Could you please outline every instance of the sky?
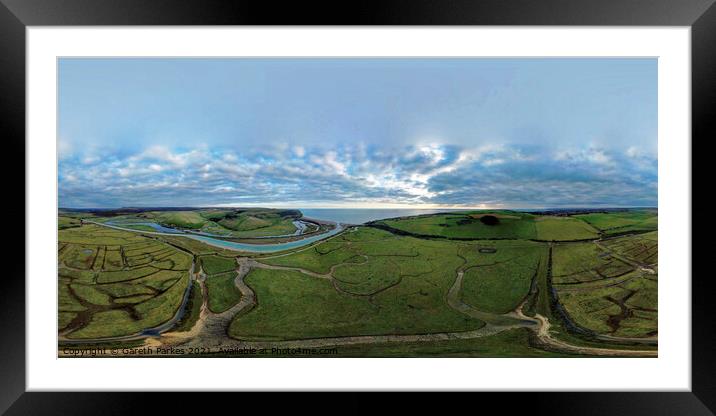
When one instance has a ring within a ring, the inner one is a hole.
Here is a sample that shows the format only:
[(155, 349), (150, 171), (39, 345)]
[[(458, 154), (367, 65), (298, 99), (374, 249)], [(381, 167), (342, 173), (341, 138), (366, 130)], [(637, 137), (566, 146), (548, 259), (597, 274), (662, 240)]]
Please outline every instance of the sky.
[(358, 58), (343, 59), (247, 58), (229, 59), (63, 58), (58, 63), (58, 206), (80, 208), (160, 206), (224, 206), (390, 208), (512, 208), (657, 206), (657, 59), (628, 58), (534, 59), (436, 58), (404, 59)]

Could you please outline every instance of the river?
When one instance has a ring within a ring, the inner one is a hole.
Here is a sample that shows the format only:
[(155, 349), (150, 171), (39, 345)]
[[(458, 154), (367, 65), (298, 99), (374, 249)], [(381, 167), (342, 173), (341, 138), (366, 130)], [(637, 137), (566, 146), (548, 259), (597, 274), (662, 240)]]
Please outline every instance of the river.
[(269, 244), (255, 244), (241, 243), (223, 240), (204, 236), (184, 234), (184, 236), (198, 240), (210, 245), (237, 251), (269, 253), (287, 250), (307, 245), (319, 240), (324, 239), (337, 234), (343, 230), (344, 226), (340, 223), (330, 231), (309, 237), (288, 242)]
[[(107, 227), (127, 231), (155, 235), (166, 235), (190, 238), (200, 241), (210, 245), (227, 249), (244, 252), (267, 253), (277, 252), (296, 248), (307, 245), (319, 240), (330, 237), (339, 233), (345, 228), (343, 224), (338, 223), (335, 227), (327, 232), (293, 241), (270, 244), (252, 244), (229, 241), (224, 240), (207, 236), (184, 232), (180, 230), (164, 227), (158, 224), (146, 222), (140, 224), (149, 226), (158, 231), (148, 231), (126, 228), (131, 223), (124, 223), (125, 227), (115, 223), (110, 222), (102, 223), (85, 220), (87, 222)], [(131, 225), (137, 225), (140, 223), (134, 223)]]
[[(454, 212), (460, 210), (438, 209), (333, 209), (325, 208), (321, 209), (300, 209), (305, 217), (320, 220), (335, 222), (338, 226), (327, 232), (296, 240), (287, 242), (268, 244), (258, 244), (242, 243), (224, 240), (211, 235), (195, 232), (187, 232), (167, 227), (151, 222), (119, 222), (109, 221), (105, 223), (95, 223), (100, 225), (123, 230), (148, 234), (180, 236), (197, 240), (213, 246), (242, 252), (269, 253), (282, 251), (301, 247), (337, 234), (345, 228), (344, 224), (361, 224), (371, 221), (388, 218), (429, 214), (441, 212)], [(156, 231), (146, 231), (128, 228), (127, 225), (143, 225), (152, 228)], [(300, 228), (297, 232), (304, 231)]]

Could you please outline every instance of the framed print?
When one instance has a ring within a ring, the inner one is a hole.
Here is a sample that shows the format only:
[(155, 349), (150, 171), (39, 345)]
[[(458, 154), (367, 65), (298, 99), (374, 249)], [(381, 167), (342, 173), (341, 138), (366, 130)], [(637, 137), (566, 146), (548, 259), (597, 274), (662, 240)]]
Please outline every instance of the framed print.
[[(709, 414), (714, 405), (708, 279), (692, 279), (692, 137), (707, 136), (706, 122), (712, 115), (715, 10), (710, 2), (576, 3), (528, 3), (508, 9), (498, 2), (459, 2), (441, 7), (427, 2), (362, 4), (349, 16), (324, 7), (325, 16), (291, 9), (265, 10), (247, 2), (199, 9), (199, 3), (143, 4), (135, 9), (102, 3), (2, 1), (4, 119), (13, 154), (24, 154), (25, 190), (25, 262), (11, 260), (8, 292), (25, 296), (5, 296), (4, 407), (10, 414), (72, 412), (77, 406), (91, 413), (117, 402), (128, 412), (143, 405), (133, 395), (114, 391), (424, 391), (431, 390), (551, 392), (528, 402), (552, 411)], [(533, 409), (517, 399), (512, 410)]]

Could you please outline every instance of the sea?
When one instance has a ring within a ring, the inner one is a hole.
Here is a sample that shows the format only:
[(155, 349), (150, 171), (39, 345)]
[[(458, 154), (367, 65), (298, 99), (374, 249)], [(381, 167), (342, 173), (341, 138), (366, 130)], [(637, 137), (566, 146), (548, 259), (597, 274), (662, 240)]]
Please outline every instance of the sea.
[(372, 221), (390, 218), (419, 215), (448, 212), (458, 212), (466, 210), (454, 209), (377, 209), (331, 208), (299, 208), (305, 217), (348, 224), (361, 224)]

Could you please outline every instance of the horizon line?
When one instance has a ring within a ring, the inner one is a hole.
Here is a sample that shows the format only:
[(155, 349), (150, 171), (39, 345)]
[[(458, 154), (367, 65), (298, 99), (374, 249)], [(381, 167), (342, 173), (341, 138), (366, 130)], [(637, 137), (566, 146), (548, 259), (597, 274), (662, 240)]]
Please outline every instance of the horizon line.
[(217, 205), (147, 205), (141, 206), (137, 205), (104, 207), (57, 207), (61, 210), (71, 210), (75, 209), (88, 210), (108, 210), (131, 209), (187, 208), (188, 209), (247, 208), (284, 209), (362, 209), (368, 210), (373, 209), (412, 210), (438, 210), (442, 209), (449, 210), (552, 210), (586, 209), (658, 209), (658, 206), (646, 205), (638, 205), (620, 206), (616, 205), (586, 206), (553, 206), (531, 207), (520, 207), (498, 206), (488, 207), (470, 206), (466, 207), (458, 206), (432, 207), (417, 207), (395, 206), (376, 207), (354, 206), (297, 206), (289, 207), (285, 206), (257, 205), (230, 205), (221, 204)]

